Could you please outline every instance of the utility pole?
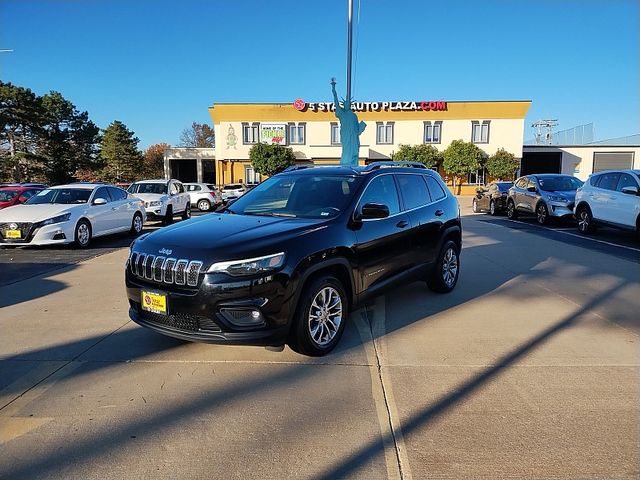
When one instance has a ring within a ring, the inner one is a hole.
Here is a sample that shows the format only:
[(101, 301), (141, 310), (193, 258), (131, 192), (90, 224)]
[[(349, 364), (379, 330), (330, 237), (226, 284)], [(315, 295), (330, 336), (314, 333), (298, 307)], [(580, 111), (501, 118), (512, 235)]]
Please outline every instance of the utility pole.
[(348, 0), (348, 38), (347, 61), (347, 68), (346, 91), (346, 98), (351, 102), (351, 82), (352, 60), (352, 28), (353, 6), (353, 0)]

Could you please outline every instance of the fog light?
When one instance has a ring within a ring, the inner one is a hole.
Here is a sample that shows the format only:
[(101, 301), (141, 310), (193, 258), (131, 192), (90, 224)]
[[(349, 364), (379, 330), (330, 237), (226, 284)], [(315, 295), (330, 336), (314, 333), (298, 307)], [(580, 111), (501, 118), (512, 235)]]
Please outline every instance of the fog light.
[(259, 319), (261, 315), (259, 311), (255, 310), (251, 311), (251, 313), (252, 319)]
[(52, 239), (55, 240), (62, 240), (66, 239), (64, 232), (60, 231), (59, 231), (55, 233)]
[(254, 326), (258, 326), (264, 323), (264, 318), (259, 310), (238, 309), (226, 308), (222, 308), (220, 311), (220, 315), (228, 322), (236, 326), (243, 327)]

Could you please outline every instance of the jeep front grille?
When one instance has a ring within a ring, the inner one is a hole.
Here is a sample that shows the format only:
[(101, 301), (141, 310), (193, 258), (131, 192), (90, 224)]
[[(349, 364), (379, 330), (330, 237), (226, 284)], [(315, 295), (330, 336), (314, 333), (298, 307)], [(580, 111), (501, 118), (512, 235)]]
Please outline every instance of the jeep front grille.
[(183, 285), (194, 287), (198, 285), (199, 276), (204, 262), (184, 259), (167, 258), (162, 256), (149, 255), (144, 253), (132, 252), (129, 258), (129, 267), (132, 274), (137, 277), (147, 280), (159, 283)]

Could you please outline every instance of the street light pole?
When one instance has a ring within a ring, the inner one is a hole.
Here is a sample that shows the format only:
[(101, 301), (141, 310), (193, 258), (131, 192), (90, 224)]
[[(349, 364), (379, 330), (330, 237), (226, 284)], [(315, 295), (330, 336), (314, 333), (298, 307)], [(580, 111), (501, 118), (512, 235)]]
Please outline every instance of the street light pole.
[(347, 62), (347, 70), (346, 93), (346, 99), (351, 102), (351, 81), (352, 59), (352, 28), (353, 6), (353, 0), (348, 0), (348, 39)]

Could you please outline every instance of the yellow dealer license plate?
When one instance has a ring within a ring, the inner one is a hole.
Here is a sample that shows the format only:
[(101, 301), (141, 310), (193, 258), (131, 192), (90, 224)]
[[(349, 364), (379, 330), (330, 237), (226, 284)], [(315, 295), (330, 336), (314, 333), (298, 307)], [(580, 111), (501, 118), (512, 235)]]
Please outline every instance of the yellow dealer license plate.
[(21, 231), (19, 230), (6, 230), (4, 236), (8, 239), (21, 239)]
[(167, 314), (167, 299), (166, 294), (141, 290), (141, 303), (142, 309), (154, 313), (163, 314)]

